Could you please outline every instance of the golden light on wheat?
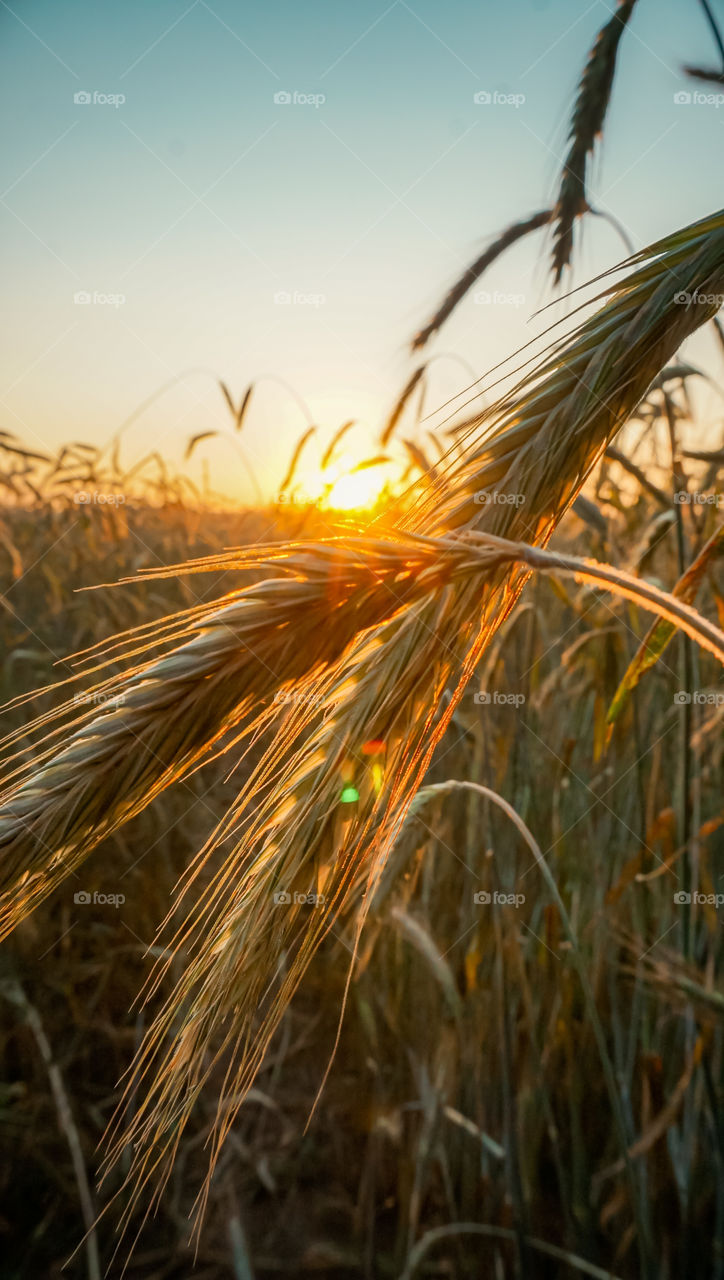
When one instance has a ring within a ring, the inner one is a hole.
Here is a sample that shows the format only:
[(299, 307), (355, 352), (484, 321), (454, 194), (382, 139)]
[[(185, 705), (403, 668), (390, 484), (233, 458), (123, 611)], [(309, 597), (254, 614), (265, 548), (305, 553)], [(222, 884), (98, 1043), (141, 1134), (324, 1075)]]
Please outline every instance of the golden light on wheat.
[[(475, 666), (517, 600), (537, 553), (513, 550), (518, 542), (545, 545), (601, 453), (683, 340), (717, 311), (715, 303), (682, 307), (675, 299), (680, 291), (714, 297), (724, 290), (724, 213), (719, 213), (635, 255), (630, 274), (611, 286), (602, 309), (541, 356), (534, 370), (475, 424), (476, 445), (426, 489), (397, 534), (271, 547), (268, 554), (229, 552), (186, 567), (198, 572), (259, 567), (266, 579), (217, 603), (163, 622), (157, 638), (131, 632), (119, 645), (133, 659), (129, 676), (110, 676), (94, 687), (105, 699), (101, 715), (66, 704), (70, 731), (54, 728), (58, 715), (36, 720), (37, 744), (31, 759), (13, 756), (0, 812), (5, 930), (82, 861), (97, 842), (224, 742), (238, 752), (255, 739), (265, 746), (237, 798), (184, 881), (189, 916), (163, 954), (187, 956), (177, 988), (148, 1031), (133, 1074), (134, 1111), (116, 1131), (114, 1159), (134, 1144), (125, 1222), (142, 1196), (151, 1207), (166, 1184), (179, 1143), (211, 1064), (223, 1052), (228, 1061), (210, 1146), (209, 1173), (197, 1207), (202, 1212), (222, 1146), (286, 1008), (324, 936), (356, 904), (359, 925), (411, 802)], [(368, 742), (385, 742), (384, 770), (354, 772)], [(223, 848), (223, 861), (205, 890), (196, 886), (208, 860)], [(670, 616), (703, 637), (704, 627), (679, 604)], [(644, 603), (644, 591), (604, 573), (598, 577)], [(324, 908), (310, 914), (302, 905), (324, 884)], [(153, 994), (172, 963), (164, 957), (148, 989)], [(714, 627), (706, 643), (722, 658), (724, 638)]]

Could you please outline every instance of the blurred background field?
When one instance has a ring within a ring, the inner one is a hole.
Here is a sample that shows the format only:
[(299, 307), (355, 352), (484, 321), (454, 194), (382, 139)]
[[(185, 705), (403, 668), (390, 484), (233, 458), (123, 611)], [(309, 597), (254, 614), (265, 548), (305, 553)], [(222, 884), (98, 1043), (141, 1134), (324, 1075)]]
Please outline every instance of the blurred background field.
[[(722, 853), (722, 707), (719, 702), (679, 705), (682, 651), (677, 640), (634, 692), (605, 751), (605, 713), (649, 620), (628, 604), (568, 582), (532, 582), (489, 652), (437, 755), (429, 782), (480, 782), (505, 796), (532, 830), (567, 905), (599, 1013), (637, 1159), (639, 1207), (632, 1213), (598, 1050), (571, 958), (572, 945), (529, 850), (506, 816), (472, 790), (434, 792), (405, 825), (365, 930), (334, 1063), (320, 1106), (304, 1130), (334, 1044), (354, 931), (327, 939), (276, 1038), (216, 1172), (195, 1276), (400, 1276), (415, 1244), (425, 1240), (418, 1275), (504, 1275), (513, 1265), (514, 1241), (470, 1236), (462, 1224), (527, 1225), (528, 1233), (626, 1277), (638, 1274), (633, 1234), (645, 1229), (665, 1275), (720, 1275), (724, 1188), (721, 1137), (720, 927), (714, 906), (691, 906), (687, 942), (674, 895), (681, 887), (681, 781), (684, 750), (693, 790), (687, 841), (698, 889), (716, 892)], [(98, 1209), (119, 1184), (92, 1188), (97, 1148), (149, 1014), (133, 1003), (152, 962), (147, 950), (171, 902), (174, 884), (222, 813), (239, 781), (222, 759), (172, 789), (95, 851), (84, 867), (18, 928), (3, 950), (2, 1135), (3, 1275), (20, 1278), (57, 1275), (85, 1229), (67, 1129), (75, 1135)], [(329, 531), (331, 519), (365, 524), (370, 513), (337, 514), (289, 504), (235, 512), (205, 510), (173, 491), (136, 490), (104, 504), (26, 494), (1, 515), (3, 699), (66, 675), (66, 656), (113, 634), (239, 584), (215, 574), (81, 590), (226, 546)], [(677, 579), (676, 520), (681, 515), (693, 555), (716, 526), (716, 505), (665, 507), (666, 463), (647, 459), (648, 478), (663, 490), (659, 503), (615, 462), (604, 460), (584, 506), (564, 520), (555, 545), (621, 563), (671, 588)], [(205, 1165), (204, 1140), (215, 1109), (213, 1080), (184, 1142), (158, 1216), (143, 1227), (128, 1274), (139, 1279), (190, 1275), (189, 1215)], [(697, 604), (710, 617), (724, 614), (722, 563), (713, 560)], [(527, 1275), (567, 1274), (563, 1262), (537, 1254)], [(719, 689), (712, 661), (703, 654), (693, 688)], [(112, 1253), (113, 1214), (96, 1227), (103, 1259)], [(74, 902), (77, 892), (124, 896), (123, 904)], [(50, 1088), (47, 1053), (61, 1073), (63, 1104)], [(8, 727), (31, 714), (28, 703), (5, 717)], [(701, 490), (713, 467), (692, 461)], [(63, 1274), (86, 1274), (82, 1251)], [(688, 747), (681, 740), (681, 713), (691, 716)], [(668, 390), (684, 415), (680, 378)], [(652, 429), (664, 453), (661, 420)]]

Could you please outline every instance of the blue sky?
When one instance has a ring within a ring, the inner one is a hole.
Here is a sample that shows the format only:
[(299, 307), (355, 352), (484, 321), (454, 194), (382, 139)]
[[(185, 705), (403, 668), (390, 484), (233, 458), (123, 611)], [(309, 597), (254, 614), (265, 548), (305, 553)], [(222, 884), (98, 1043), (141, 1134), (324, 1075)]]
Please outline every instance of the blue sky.
[[(190, 434), (226, 426), (226, 411), (211, 374), (222, 376), (237, 393), (255, 377), (271, 373), (290, 382), (305, 400), (323, 439), (349, 416), (364, 420), (353, 445), (361, 453), (412, 366), (406, 344), (450, 283), (497, 230), (550, 202), (564, 151), (569, 107), (588, 48), (614, 0), (538, 0), (365, 3), (271, 0), (252, 6), (224, 0), (128, 0), (122, 5), (30, 0), (0, 5), (3, 115), (14, 122), (2, 164), (5, 305), (1, 394), (4, 428), (52, 448), (69, 439), (106, 440), (143, 399), (174, 376), (195, 370), (140, 418), (124, 437), (127, 462), (153, 446), (179, 460)], [(594, 167), (593, 194), (622, 222), (636, 247), (719, 206), (724, 107), (676, 104), (683, 61), (714, 64), (714, 49), (699, 5), (666, 0), (640, 0), (623, 43), (604, 145)], [(457, 358), (435, 362), (429, 404), (453, 394), (467, 382), (466, 365), (480, 375), (530, 336), (529, 316), (552, 296), (541, 234), (502, 259), (483, 286), (508, 300), (485, 306), (466, 299), (432, 348)], [(271, 380), (260, 386), (242, 441), (263, 484), (273, 490), (305, 421), (293, 398)], [(608, 224), (588, 222), (577, 253), (573, 284), (617, 260), (624, 248)], [(245, 473), (231, 447), (206, 445), (214, 482), (243, 494)], [(476, 104), (480, 91), (515, 96), (517, 103)], [(123, 95), (126, 101), (77, 103), (74, 94)], [(76, 303), (77, 292), (125, 301)], [(715, 349), (703, 338), (701, 359)]]

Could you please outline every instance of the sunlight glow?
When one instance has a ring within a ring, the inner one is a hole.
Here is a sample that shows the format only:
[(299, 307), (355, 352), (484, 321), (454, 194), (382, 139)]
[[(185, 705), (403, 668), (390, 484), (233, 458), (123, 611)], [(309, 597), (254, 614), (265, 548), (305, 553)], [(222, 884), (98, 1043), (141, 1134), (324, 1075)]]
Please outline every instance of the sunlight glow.
[(346, 511), (368, 508), (374, 505), (380, 496), (385, 484), (385, 473), (381, 465), (343, 474), (334, 482), (324, 498), (323, 506)]

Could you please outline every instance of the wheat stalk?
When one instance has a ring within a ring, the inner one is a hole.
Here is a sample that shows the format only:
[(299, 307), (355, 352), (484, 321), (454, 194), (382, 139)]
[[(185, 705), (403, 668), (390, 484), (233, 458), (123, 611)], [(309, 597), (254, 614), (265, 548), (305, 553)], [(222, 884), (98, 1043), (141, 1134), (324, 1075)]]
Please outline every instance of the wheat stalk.
[(564, 269), (570, 263), (575, 220), (587, 210), (586, 173), (588, 160), (602, 131), (612, 89), (619, 43), (634, 8), (635, 0), (620, 0), (615, 13), (599, 32), (591, 51), (579, 85), (569, 133), (569, 148), (566, 158), (553, 218), (554, 224), (553, 268), (555, 281), (559, 282)]
[(470, 289), (493, 263), (510, 247), (532, 232), (548, 224), (553, 214), (553, 209), (548, 209), (535, 214), (506, 228), (470, 266), (452, 286), (430, 320), (415, 336), (412, 341), (412, 351), (421, 349), (440, 328)]
[(415, 389), (424, 375), (427, 366), (423, 364), (415, 370), (404, 387), (394, 405), (380, 436), (380, 446), (385, 447), (391, 438)]
[(685, 65), (683, 68), (684, 73), (690, 77), (706, 83), (715, 84), (719, 86), (724, 86), (724, 71), (713, 68), (707, 68), (689, 65)]
[[(569, 147), (555, 205), (507, 226), (451, 287), (429, 321), (418, 332), (410, 343), (413, 351), (421, 349), (442, 326), (463, 298), (489, 267), (509, 248), (531, 233), (553, 223), (554, 227), (553, 265), (555, 282), (559, 283), (564, 267), (570, 263), (574, 223), (581, 214), (591, 211), (587, 197), (586, 179), (587, 163), (601, 134), (611, 95), (619, 42), (633, 11), (635, 0), (619, 0), (618, 9), (600, 31), (592, 48), (580, 81), (569, 131)], [(611, 221), (622, 231), (608, 213), (602, 213)]]
[(677, 627), (724, 665), (724, 633), (676, 595), (660, 590), (650, 583), (609, 565), (585, 558), (550, 551), (524, 543), (518, 543), (492, 535), (470, 533), (468, 542), (479, 548), (482, 556), (492, 564), (507, 563), (523, 564), (537, 571), (573, 576), (578, 582), (604, 587), (623, 598), (628, 599)]

